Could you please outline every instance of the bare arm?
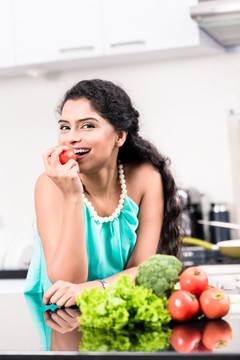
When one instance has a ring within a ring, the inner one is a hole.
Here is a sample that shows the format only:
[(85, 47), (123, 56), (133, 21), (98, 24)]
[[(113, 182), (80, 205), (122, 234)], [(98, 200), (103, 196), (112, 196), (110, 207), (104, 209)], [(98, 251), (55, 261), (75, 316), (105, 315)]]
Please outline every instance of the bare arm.
[(58, 157), (60, 149), (52, 157), (51, 161), (57, 164), (49, 166), (47, 155), (44, 160), (46, 168), (46, 173), (40, 176), (37, 182), (35, 190), (35, 204), (37, 219), (37, 225), (43, 246), (45, 256), (48, 275), (51, 282), (55, 283), (59, 279), (78, 283), (87, 281), (88, 271), (88, 267), (87, 254), (85, 240), (82, 204), (82, 185), (78, 175), (79, 170), (77, 164), (74, 160), (70, 161), (65, 165), (61, 165), (58, 161)]
[[(97, 287), (102, 290), (102, 286), (100, 282), (96, 280), (91, 281), (79, 284), (74, 284), (69, 282), (63, 281), (58, 281), (45, 292), (43, 298), (43, 303), (46, 305), (51, 304), (49, 303), (55, 304), (60, 307), (68, 307), (72, 306), (76, 304), (76, 300), (77, 294), (83, 293), (84, 288), (89, 289), (93, 287)], [(137, 267), (124, 270), (105, 279), (110, 285), (115, 282), (119, 275), (123, 274), (130, 275), (133, 283), (137, 272)]]
[(137, 242), (126, 266), (127, 269), (137, 266), (156, 253), (156, 252), (160, 237), (163, 219), (164, 207), (164, 197), (161, 176), (158, 171), (151, 166), (148, 165), (143, 167), (138, 175), (142, 179), (139, 183), (139, 190), (142, 189), (142, 196), (139, 208), (139, 225), (137, 233)]

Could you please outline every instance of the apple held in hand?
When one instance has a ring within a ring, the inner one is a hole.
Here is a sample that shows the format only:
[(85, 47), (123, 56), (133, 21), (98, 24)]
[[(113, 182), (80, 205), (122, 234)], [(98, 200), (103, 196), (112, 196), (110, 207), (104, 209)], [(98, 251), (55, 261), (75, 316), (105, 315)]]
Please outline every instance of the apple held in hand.
[(59, 156), (59, 160), (62, 165), (66, 164), (70, 159), (72, 159), (76, 161), (76, 156), (75, 152), (73, 148), (69, 147), (68, 149), (63, 151)]

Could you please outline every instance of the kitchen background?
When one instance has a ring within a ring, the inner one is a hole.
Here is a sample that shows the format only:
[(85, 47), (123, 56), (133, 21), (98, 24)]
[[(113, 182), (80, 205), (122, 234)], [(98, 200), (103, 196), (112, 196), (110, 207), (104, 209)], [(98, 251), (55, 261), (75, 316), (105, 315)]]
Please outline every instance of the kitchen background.
[[(74, 84), (83, 79), (100, 78), (112, 81), (120, 85), (127, 91), (141, 115), (142, 136), (148, 138), (165, 154), (171, 159), (173, 173), (180, 188), (195, 188), (202, 194), (203, 208), (206, 217), (211, 202), (224, 202), (229, 206), (231, 222), (240, 222), (239, 179), (239, 161), (240, 77), (240, 52), (234, 51), (229, 52), (204, 34), (190, 16), (190, 7), (197, 4), (196, 0), (144, 1), (80, 1), (11, 1), (7, 2), (0, 0), (0, 41), (2, 45), (0, 67), (1, 170), (0, 187), (0, 268), (13, 268), (22, 264), (19, 257), (23, 249), (29, 248), (26, 258), (31, 255), (31, 246), (34, 242), (34, 188), (37, 178), (44, 170), (42, 155), (48, 148), (57, 144), (58, 133), (56, 108), (65, 91)], [(54, 32), (58, 33), (63, 45), (58, 58), (51, 53), (56, 43), (48, 34)], [(88, 40), (77, 50), (75, 40), (80, 37), (73, 28), (77, 26)], [(89, 55), (89, 41), (91, 37), (100, 44), (103, 40), (102, 50), (95, 47), (97, 52)], [(88, 8), (85, 16), (76, 11), (80, 4)], [(55, 23), (45, 15), (55, 14)], [(101, 36), (100, 25), (104, 27), (102, 41)], [(6, 40), (11, 35), (11, 42)], [(58, 10), (61, 17), (57, 19)]]

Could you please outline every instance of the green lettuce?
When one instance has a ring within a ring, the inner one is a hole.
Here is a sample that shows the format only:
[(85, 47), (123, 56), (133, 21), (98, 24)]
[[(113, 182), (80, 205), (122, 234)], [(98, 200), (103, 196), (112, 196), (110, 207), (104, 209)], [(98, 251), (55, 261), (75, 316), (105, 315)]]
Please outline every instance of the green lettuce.
[(167, 296), (160, 298), (155, 295), (152, 290), (132, 283), (130, 276), (123, 274), (118, 277), (117, 281), (104, 290), (100, 290), (96, 287), (89, 289), (84, 289), (83, 293), (77, 295), (77, 305), (79, 307), (82, 314), (79, 318), (80, 323), (85, 327), (95, 328), (108, 330), (109, 329), (119, 330), (125, 328), (129, 328), (130, 329), (136, 327), (160, 328), (171, 321), (171, 317), (167, 309)]
[(117, 351), (153, 352), (160, 351), (165, 351), (170, 348), (170, 340), (171, 330), (168, 326), (164, 326), (156, 329), (149, 329), (137, 328), (133, 329), (111, 330), (96, 329), (81, 327), (79, 329), (82, 333), (82, 339), (79, 345), (79, 351), (83, 352), (94, 351), (102, 352)]

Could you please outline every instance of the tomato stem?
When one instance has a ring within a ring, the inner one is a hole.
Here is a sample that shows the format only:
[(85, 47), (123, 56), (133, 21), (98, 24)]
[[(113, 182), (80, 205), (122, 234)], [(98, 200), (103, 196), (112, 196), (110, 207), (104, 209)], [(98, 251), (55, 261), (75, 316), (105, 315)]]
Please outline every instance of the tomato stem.
[(194, 270), (194, 275), (200, 275), (200, 272), (196, 270), (195, 272)]

